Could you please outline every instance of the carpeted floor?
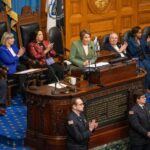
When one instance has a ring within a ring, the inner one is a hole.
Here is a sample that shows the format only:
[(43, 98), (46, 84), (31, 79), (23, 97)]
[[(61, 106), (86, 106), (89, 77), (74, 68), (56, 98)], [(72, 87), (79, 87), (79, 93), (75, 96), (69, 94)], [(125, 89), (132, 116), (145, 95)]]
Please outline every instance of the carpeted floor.
[(11, 106), (7, 107), (7, 114), (4, 116), (0, 116), (0, 150), (29, 150), (29, 148), (24, 147), (24, 139), (26, 135), (27, 121), (27, 109), (25, 105), (23, 105), (22, 99), (21, 95), (17, 95), (12, 99), (12, 103)]

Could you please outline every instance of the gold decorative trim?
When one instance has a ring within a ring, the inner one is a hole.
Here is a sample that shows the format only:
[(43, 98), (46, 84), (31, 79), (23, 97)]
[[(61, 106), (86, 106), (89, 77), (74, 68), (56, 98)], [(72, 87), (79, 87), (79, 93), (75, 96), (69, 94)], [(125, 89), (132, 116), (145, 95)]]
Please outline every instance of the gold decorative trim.
[(111, 4), (111, 0), (88, 0), (88, 5), (90, 9), (93, 13), (100, 13), (107, 9), (110, 5)]

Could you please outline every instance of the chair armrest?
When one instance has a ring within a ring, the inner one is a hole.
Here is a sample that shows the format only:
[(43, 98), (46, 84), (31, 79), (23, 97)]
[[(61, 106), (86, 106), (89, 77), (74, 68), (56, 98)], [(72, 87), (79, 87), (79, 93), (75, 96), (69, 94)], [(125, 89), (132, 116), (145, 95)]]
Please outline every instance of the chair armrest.
[(0, 65), (0, 79), (7, 79), (7, 74), (8, 68), (6, 66), (2, 65)]

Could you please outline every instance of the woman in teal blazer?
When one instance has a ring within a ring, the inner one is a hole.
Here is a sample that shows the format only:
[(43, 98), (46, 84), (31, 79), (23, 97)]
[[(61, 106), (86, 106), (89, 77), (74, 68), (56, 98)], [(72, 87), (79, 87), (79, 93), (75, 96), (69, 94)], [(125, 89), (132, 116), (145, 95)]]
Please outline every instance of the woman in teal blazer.
[(95, 63), (97, 56), (96, 57), (96, 52), (94, 48), (94, 42), (91, 41), (91, 36), (90, 32), (86, 31), (87, 30), (82, 30), (80, 33), (80, 40), (73, 42), (71, 47), (70, 54), (69, 58), (72, 64), (79, 67), (86, 66), (90, 64)]

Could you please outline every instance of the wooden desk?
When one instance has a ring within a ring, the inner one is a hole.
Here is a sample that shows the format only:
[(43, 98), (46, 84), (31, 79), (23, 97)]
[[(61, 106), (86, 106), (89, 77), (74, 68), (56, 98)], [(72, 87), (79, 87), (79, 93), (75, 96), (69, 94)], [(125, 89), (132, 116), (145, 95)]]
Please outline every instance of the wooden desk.
[(54, 88), (47, 86), (42, 86), (35, 90), (27, 90), (27, 106), (28, 110), (27, 115), (27, 132), (26, 145), (30, 146), (38, 150), (66, 150), (65, 145), (66, 141), (65, 118), (71, 109), (71, 99), (74, 97), (79, 97), (83, 98), (86, 102), (85, 109), (85, 114), (88, 120), (95, 118), (99, 123), (99, 127), (93, 134), (90, 139), (90, 147), (94, 147), (100, 145), (120, 139), (128, 136), (127, 115), (128, 108), (132, 101), (131, 97), (133, 90), (143, 88), (143, 80), (146, 73), (144, 70), (141, 74), (135, 76), (123, 81), (123, 80), (119, 82), (115, 82), (102, 88), (98, 86), (87, 87), (79, 90), (79, 91), (66, 94), (51, 95), (51, 90)]
[(96, 61), (98, 62), (103, 61), (107, 61), (111, 60), (111, 59), (116, 57), (116, 53), (112, 51), (106, 50), (100, 50), (102, 51), (97, 51), (97, 60)]

